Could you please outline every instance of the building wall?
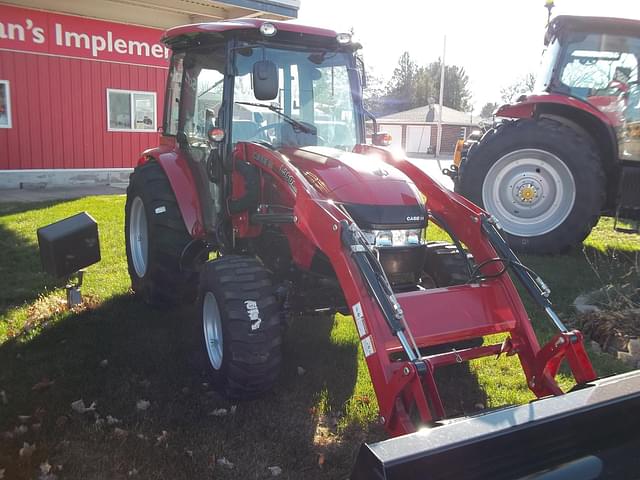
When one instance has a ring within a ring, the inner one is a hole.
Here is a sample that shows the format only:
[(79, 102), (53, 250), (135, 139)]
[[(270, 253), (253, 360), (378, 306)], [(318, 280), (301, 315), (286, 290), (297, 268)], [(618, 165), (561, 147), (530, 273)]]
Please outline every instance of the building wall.
[(124, 64), (5, 51), (0, 51), (0, 78), (10, 82), (12, 129), (0, 129), (0, 170), (26, 169), (103, 168), (133, 167), (143, 150), (158, 143), (158, 132), (110, 132), (107, 128), (107, 88), (156, 92), (157, 96), (156, 114), (157, 124), (161, 123), (167, 68)]
[[(394, 138), (394, 144), (401, 147), (410, 154), (415, 153), (426, 153), (424, 152), (411, 152), (408, 148), (408, 131), (409, 127), (430, 127), (429, 153), (434, 153), (436, 149), (438, 132), (437, 123), (414, 122), (401, 123), (403, 122), (389, 122), (379, 121), (379, 129), (383, 131), (389, 131)], [(442, 127), (441, 153), (450, 154), (454, 152), (456, 142), (462, 135), (465, 139), (471, 132), (472, 126), (468, 125), (443, 124)]]
[[(8, 82), (9, 89), (11, 128), (0, 128), (0, 170), (125, 168), (134, 166), (142, 150), (158, 143), (157, 125), (161, 125), (165, 84), (168, 68), (168, 51), (159, 42), (162, 30), (22, 8), (0, 4), (0, 25), (4, 34), (0, 39), (0, 80)], [(107, 123), (107, 89), (152, 92), (156, 94), (155, 127), (148, 130), (118, 132), (109, 130)], [(74, 36), (68, 41), (64, 32), (72, 32)], [(126, 47), (131, 42), (145, 47)]]

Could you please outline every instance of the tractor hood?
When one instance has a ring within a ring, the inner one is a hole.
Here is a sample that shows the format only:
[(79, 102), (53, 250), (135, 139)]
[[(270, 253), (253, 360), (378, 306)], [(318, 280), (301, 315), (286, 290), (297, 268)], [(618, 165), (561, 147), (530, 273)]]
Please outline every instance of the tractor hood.
[(426, 211), (420, 194), (412, 181), (397, 169), (381, 160), (368, 156), (325, 147), (306, 147), (302, 148), (284, 148), (279, 151), (285, 155), (311, 185), (323, 196), (343, 205), (361, 228), (383, 229), (388, 228), (413, 228), (424, 227), (426, 223)]

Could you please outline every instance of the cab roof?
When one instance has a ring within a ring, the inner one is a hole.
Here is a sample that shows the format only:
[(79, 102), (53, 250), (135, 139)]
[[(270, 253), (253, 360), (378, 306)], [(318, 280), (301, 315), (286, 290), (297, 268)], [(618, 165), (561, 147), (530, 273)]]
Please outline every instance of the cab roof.
[(261, 26), (265, 23), (269, 23), (274, 25), (278, 31), (331, 38), (335, 38), (338, 32), (332, 30), (308, 26), (290, 22), (261, 19), (247, 18), (242, 18), (233, 20), (214, 22), (193, 24), (175, 27), (168, 29), (163, 36), (162, 41), (166, 43), (171, 43), (172, 39), (184, 36), (197, 36), (203, 34), (217, 34), (222, 35), (233, 32), (240, 31), (258, 31)]
[(617, 34), (616, 35), (640, 36), (640, 20), (627, 19), (623, 18), (587, 16), (559, 15), (550, 22), (545, 35), (545, 46), (556, 36), (559, 31), (566, 29), (580, 31)]

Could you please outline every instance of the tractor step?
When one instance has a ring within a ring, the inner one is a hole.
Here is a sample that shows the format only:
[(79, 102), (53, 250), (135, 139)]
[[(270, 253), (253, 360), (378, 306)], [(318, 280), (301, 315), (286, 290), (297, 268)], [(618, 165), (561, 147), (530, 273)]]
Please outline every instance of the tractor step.
[(560, 396), (541, 399), (525, 405), (510, 407), (439, 426), (421, 429), (417, 432), (370, 445), (362, 444), (351, 476), (352, 480), (377, 478), (390, 480), (445, 479), (490, 479), (494, 480), (537, 479), (603, 479), (636, 478), (640, 467), (640, 458), (637, 454), (640, 443), (640, 370), (595, 381), (580, 389)]

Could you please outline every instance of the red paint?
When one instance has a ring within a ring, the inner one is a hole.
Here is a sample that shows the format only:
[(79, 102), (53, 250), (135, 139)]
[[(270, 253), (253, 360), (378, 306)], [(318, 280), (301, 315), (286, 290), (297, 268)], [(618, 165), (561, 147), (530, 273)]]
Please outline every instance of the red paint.
[(537, 105), (550, 104), (561, 105), (571, 107), (575, 109), (580, 110), (592, 115), (607, 125), (611, 125), (612, 123), (608, 116), (590, 104), (576, 98), (558, 94), (547, 93), (526, 96), (523, 101), (513, 104), (500, 106), (494, 115), (501, 117), (520, 118), (528, 118), (534, 116)]
[(332, 30), (307, 26), (293, 23), (272, 20), (252, 19), (240, 19), (236, 20), (195, 24), (175, 27), (167, 30), (163, 36), (163, 40), (170, 39), (182, 35), (192, 35), (201, 33), (205, 34), (230, 32), (240, 30), (258, 30), (263, 23), (270, 23), (277, 27), (277, 31), (282, 31), (336, 38), (337, 32)]
[(160, 43), (161, 29), (136, 26), (44, 11), (0, 5), (0, 22), (5, 30), (5, 38), (0, 37), (0, 49), (4, 49), (42, 53), (59, 56), (65, 56), (164, 67), (168, 67), (169, 50)]
[(184, 155), (171, 138), (164, 137), (160, 146), (145, 150), (137, 163), (139, 165), (152, 159), (158, 162), (167, 176), (177, 200), (180, 212), (186, 228), (194, 238), (203, 238), (206, 234), (203, 221), (203, 214), (195, 181), (191, 170)]

